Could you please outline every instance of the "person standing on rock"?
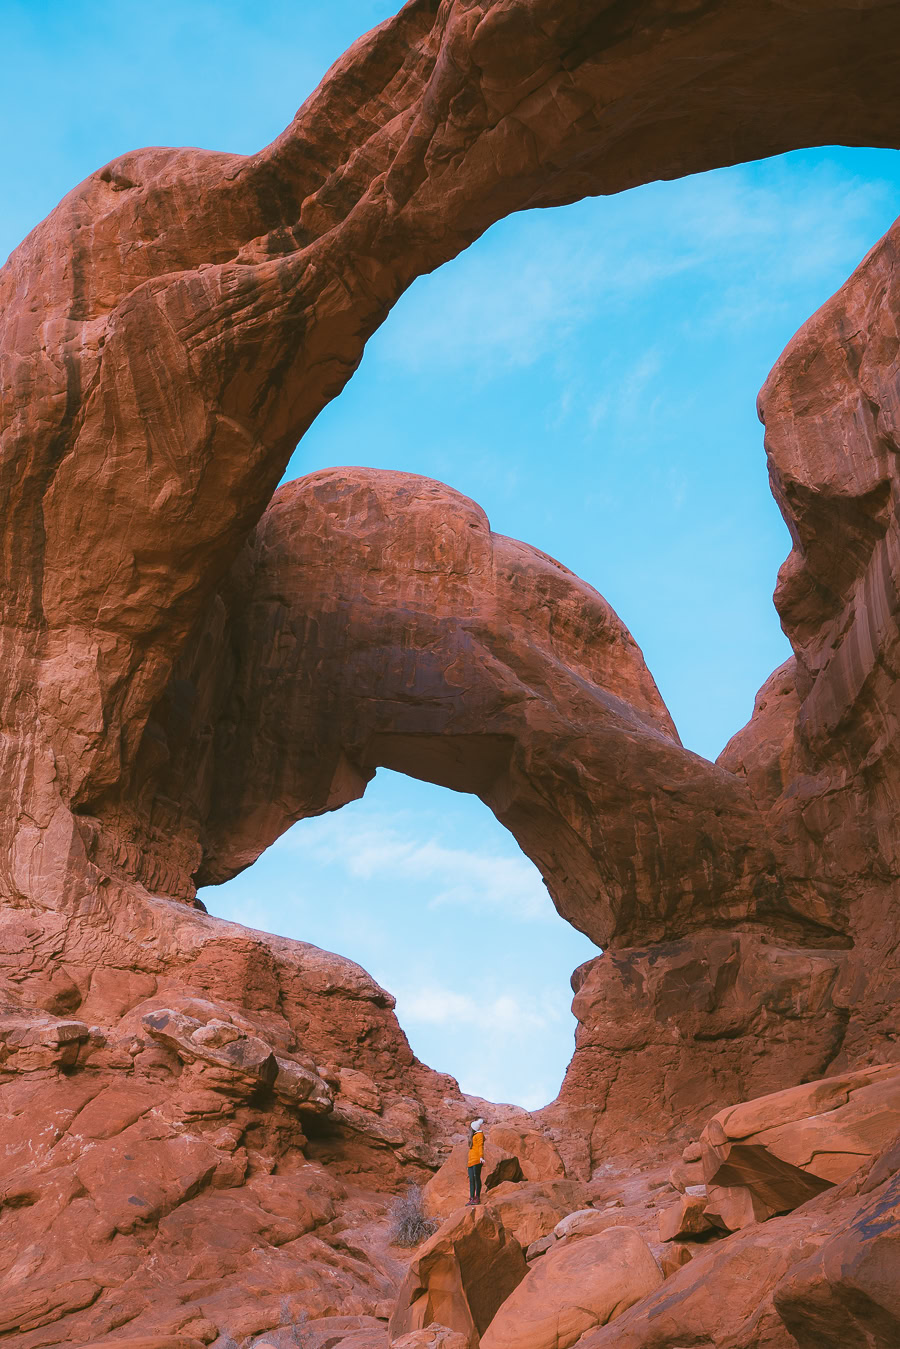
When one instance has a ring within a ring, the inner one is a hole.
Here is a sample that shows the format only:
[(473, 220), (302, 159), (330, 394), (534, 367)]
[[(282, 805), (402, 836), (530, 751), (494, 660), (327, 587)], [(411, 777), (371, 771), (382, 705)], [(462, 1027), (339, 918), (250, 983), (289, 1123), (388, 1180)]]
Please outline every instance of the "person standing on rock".
[(484, 1120), (480, 1118), (472, 1122), (470, 1126), (468, 1160), (468, 1171), (470, 1195), (467, 1206), (475, 1206), (481, 1202), (482, 1168), (484, 1160)]

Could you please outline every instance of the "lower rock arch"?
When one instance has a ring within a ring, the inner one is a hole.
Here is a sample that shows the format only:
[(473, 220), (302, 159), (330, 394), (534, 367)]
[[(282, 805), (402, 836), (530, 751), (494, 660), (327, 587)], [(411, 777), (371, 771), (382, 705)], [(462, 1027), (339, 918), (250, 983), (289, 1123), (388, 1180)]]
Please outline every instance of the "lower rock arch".
[[(751, 923), (781, 888), (774, 860), (743, 782), (684, 749), (634, 640), (603, 598), (555, 560), (519, 542), (492, 533), (484, 513), (469, 499), (432, 480), (370, 469), (331, 469), (282, 486), (220, 590), (148, 728), (130, 788), (129, 816), (154, 815), (156, 801), (179, 801), (178, 826), (167, 835), (167, 861), (201, 857), (190, 869), (197, 884), (218, 883), (244, 867), (296, 820), (358, 798), (377, 767), (387, 767), (480, 796), (538, 866), (561, 914), (600, 945), (659, 939), (708, 925)], [(100, 836), (113, 829), (122, 809), (105, 813), (97, 811)], [(146, 830), (138, 855), (153, 858), (154, 843)], [(176, 890), (188, 895), (192, 876), (180, 874)], [(800, 905), (784, 927), (805, 924)], [(161, 743), (167, 748), (162, 772), (154, 761)], [(192, 691), (185, 736), (185, 693)]]

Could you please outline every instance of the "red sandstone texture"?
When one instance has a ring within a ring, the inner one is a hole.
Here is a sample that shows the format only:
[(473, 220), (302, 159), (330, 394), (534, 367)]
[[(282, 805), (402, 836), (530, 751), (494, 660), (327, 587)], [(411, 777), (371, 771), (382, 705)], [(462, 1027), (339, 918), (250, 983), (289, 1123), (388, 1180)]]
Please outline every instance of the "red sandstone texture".
[[(900, 1343), (895, 1080), (900, 873), (898, 428), (895, 229), (792, 342), (760, 397), (772, 486), (795, 540), (775, 598), (796, 655), (761, 690), (753, 718), (713, 766), (684, 750), (635, 642), (601, 596), (539, 550), (492, 533), (482, 510), (450, 488), (408, 475), (332, 468), (273, 491), (297, 438), (352, 374), (368, 338), (412, 279), (455, 255), (500, 216), (814, 143), (895, 144), (900, 106), (900, 23), (893, 3), (414, 1), (343, 56), (282, 137), (253, 157), (154, 148), (124, 156), (78, 186), (14, 253), (0, 275), (0, 900), (0, 1086), (5, 1142), (0, 1164), (0, 1340), (16, 1349), (128, 1342), (158, 1349), (294, 1340), (303, 1316), (307, 1348), (385, 1349), (394, 1330), (406, 1344), (561, 1345), (663, 1347), (700, 1341), (727, 1349)], [(558, 910), (608, 951), (575, 973), (578, 1045), (558, 1101), (536, 1117), (472, 1100), (412, 1056), (385, 991), (341, 957), (208, 918), (194, 906), (195, 886), (235, 875), (294, 821), (352, 801), (382, 764), (481, 796), (541, 869)], [(495, 1130), (497, 1178), (481, 1216), (446, 1214), (451, 1228), (415, 1257), (389, 1243), (388, 1204), (410, 1181), (427, 1182), (441, 1212), (473, 1109)], [(585, 1244), (640, 1251), (646, 1282), (597, 1278), (575, 1316)], [(494, 1264), (517, 1276), (499, 1308), (472, 1290)], [(534, 1290), (550, 1321), (515, 1313)]]

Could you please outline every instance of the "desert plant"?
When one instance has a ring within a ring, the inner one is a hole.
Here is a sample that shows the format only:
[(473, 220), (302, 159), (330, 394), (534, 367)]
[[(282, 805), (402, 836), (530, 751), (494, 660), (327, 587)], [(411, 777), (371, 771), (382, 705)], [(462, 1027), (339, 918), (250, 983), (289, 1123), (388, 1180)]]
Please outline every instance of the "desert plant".
[(285, 1297), (281, 1299), (280, 1308), (282, 1328), (290, 1331), (287, 1343), (292, 1344), (298, 1349), (302, 1349), (303, 1343), (302, 1326), (307, 1322), (307, 1312), (303, 1309), (295, 1319), (289, 1299)]
[(413, 1184), (409, 1186), (406, 1194), (398, 1198), (393, 1202), (389, 1211), (390, 1226), (389, 1235), (391, 1242), (396, 1245), (406, 1247), (415, 1247), (434, 1233), (439, 1225), (438, 1220), (427, 1217), (424, 1212), (422, 1192), (419, 1186)]
[(277, 1344), (280, 1349), (286, 1349), (290, 1346), (294, 1346), (298, 1349), (303, 1349), (304, 1341), (302, 1330), (308, 1319), (308, 1313), (303, 1309), (295, 1316), (288, 1298), (283, 1296), (280, 1303), (280, 1327), (267, 1331), (247, 1343), (249, 1349), (256, 1349), (257, 1345)]

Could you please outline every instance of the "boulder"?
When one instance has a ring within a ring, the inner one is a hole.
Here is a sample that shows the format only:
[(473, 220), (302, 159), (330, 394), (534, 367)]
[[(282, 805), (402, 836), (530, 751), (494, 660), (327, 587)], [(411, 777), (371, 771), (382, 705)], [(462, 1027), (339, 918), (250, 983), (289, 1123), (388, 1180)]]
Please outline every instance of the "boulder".
[(555, 1145), (538, 1131), (518, 1128), (512, 1125), (503, 1124), (491, 1127), (487, 1137), (491, 1147), (500, 1149), (517, 1158), (524, 1178), (528, 1181), (541, 1181), (565, 1178), (566, 1174), (565, 1166)]
[(590, 1224), (600, 1216), (597, 1209), (590, 1207), (569, 1212), (564, 1218), (559, 1221), (554, 1229), (554, 1235), (558, 1238), (563, 1238), (586, 1226), (590, 1229)]
[(678, 1201), (661, 1212), (659, 1216), (659, 1241), (667, 1242), (686, 1237), (700, 1237), (708, 1234), (716, 1228), (706, 1212), (707, 1202), (706, 1194), (684, 1194)]
[(633, 1228), (617, 1227), (562, 1247), (556, 1246), (531, 1268), (525, 1278), (503, 1304), (481, 1341), (481, 1349), (567, 1349), (593, 1327), (606, 1324), (663, 1283), (663, 1276), (647, 1244)]
[(900, 1131), (900, 1065), (888, 1063), (777, 1092), (720, 1111), (707, 1124), (701, 1138), (703, 1165), (709, 1192), (708, 1214), (732, 1231), (780, 1212), (787, 1212), (826, 1189), (841, 1182), (883, 1150)]
[(427, 1327), (410, 1332), (391, 1342), (390, 1349), (467, 1349), (468, 1341), (464, 1335), (445, 1326), (434, 1324)]
[(668, 1243), (662, 1251), (658, 1261), (664, 1279), (668, 1279), (692, 1259), (694, 1252), (693, 1248), (688, 1244), (675, 1241)]
[(611, 1204), (601, 1209), (592, 1209), (580, 1210), (570, 1214), (560, 1222), (553, 1231), (560, 1245), (568, 1245), (585, 1238), (597, 1235), (613, 1227), (641, 1228), (647, 1224), (649, 1215), (646, 1202), (638, 1202), (630, 1205)]
[(692, 1187), (704, 1184), (705, 1179), (702, 1161), (699, 1157), (691, 1162), (680, 1161), (670, 1170), (668, 1178), (671, 1186), (683, 1194)]
[(488, 1327), (498, 1309), (528, 1273), (521, 1245), (512, 1237), (490, 1208), (481, 1207), (461, 1210), (452, 1217), (416, 1252), (401, 1288), (389, 1327), (392, 1340), (435, 1323), (462, 1334), (469, 1349), (477, 1349), (478, 1339)]
[(504, 1183), (490, 1191), (486, 1201), (506, 1229), (525, 1248), (556, 1230), (562, 1216), (571, 1211), (573, 1204), (577, 1204), (582, 1188), (578, 1182), (563, 1180), (544, 1182)]
[(707, 1188), (705, 1215), (709, 1222), (723, 1233), (736, 1232), (755, 1223), (767, 1220), (773, 1213), (773, 1209), (756, 1195), (753, 1190), (745, 1186), (722, 1186), (711, 1184)]

